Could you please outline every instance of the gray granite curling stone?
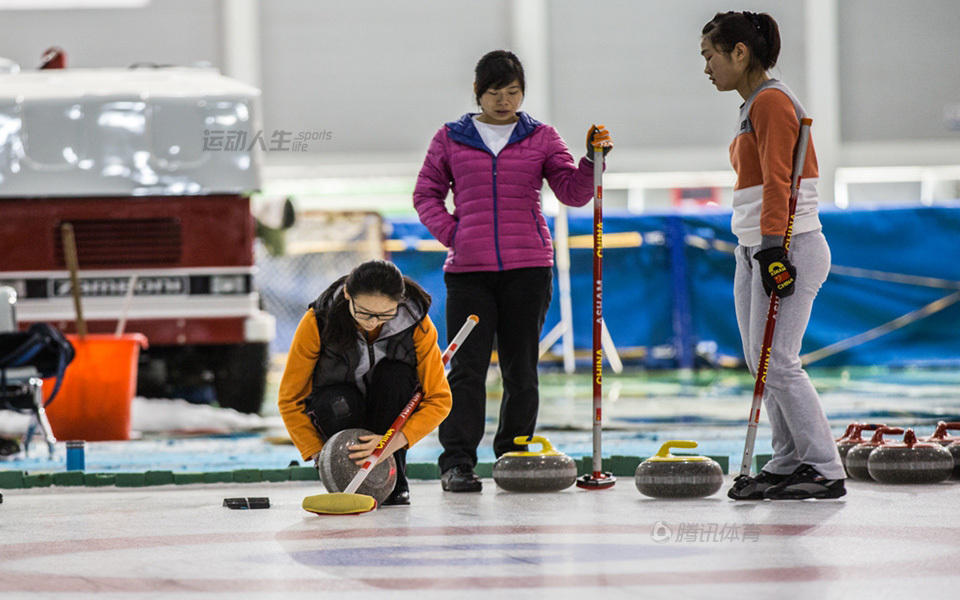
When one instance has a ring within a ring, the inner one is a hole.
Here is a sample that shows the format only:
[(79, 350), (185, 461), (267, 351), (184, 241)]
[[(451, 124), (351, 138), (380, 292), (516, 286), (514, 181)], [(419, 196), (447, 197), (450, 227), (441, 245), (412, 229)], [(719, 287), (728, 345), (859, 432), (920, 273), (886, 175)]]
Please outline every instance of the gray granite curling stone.
[(948, 431), (955, 430), (960, 430), (960, 422), (949, 422), (939, 421), (934, 433), (930, 436), (923, 438), (919, 438), (919, 442), (932, 443), (936, 443), (944, 446), (948, 446), (955, 442), (960, 441), (960, 437), (948, 435)]
[(541, 450), (537, 452), (519, 451), (505, 453), (495, 463), (493, 469), (493, 478), (497, 485), (504, 490), (515, 492), (551, 492), (563, 490), (574, 484), (577, 476), (576, 462), (568, 456), (555, 450), (547, 439), (541, 436), (519, 436), (514, 439), (515, 444), (520, 445), (541, 444)]
[(697, 448), (697, 443), (692, 441), (672, 440), (663, 444), (657, 454), (641, 463), (635, 471), (635, 483), (638, 490), (645, 495), (656, 498), (694, 498), (712, 495), (720, 489), (723, 481), (723, 470), (717, 462), (707, 457), (699, 456), (675, 456), (670, 453), (670, 448)]
[(920, 438), (920, 441), (934, 443), (938, 443), (946, 447), (953, 457), (954, 461), (954, 466), (952, 474), (952, 479), (960, 479), (960, 437), (948, 435), (948, 431), (955, 430), (960, 430), (960, 422), (947, 422), (939, 421), (935, 433), (926, 438)]
[(838, 452), (841, 458), (841, 462), (845, 462), (845, 456), (850, 449), (864, 441), (861, 436), (863, 424), (857, 423), (851, 423), (847, 428), (843, 435), (835, 440)]
[(852, 423), (842, 437), (836, 440), (838, 452), (846, 471), (846, 456), (851, 449), (865, 441), (862, 438), (862, 431), (874, 431), (881, 427), (885, 427), (885, 424), (874, 424)]
[(879, 427), (869, 441), (861, 443), (848, 451), (844, 462), (846, 471), (849, 477), (853, 479), (868, 481), (872, 480), (868, 468), (868, 459), (871, 452), (877, 447), (884, 443), (883, 434), (898, 434), (903, 433), (903, 429), (896, 427)]
[(880, 483), (911, 484), (936, 483), (949, 479), (954, 467), (952, 454), (940, 444), (919, 442), (912, 429), (907, 429), (902, 443), (893, 443), (880, 445), (871, 452), (868, 459), (868, 469), (871, 477)]
[(954, 467), (952, 473), (952, 479), (960, 479), (960, 441), (950, 444), (947, 448), (953, 457), (954, 463)]
[[(342, 492), (349, 484), (359, 470), (359, 466), (349, 458), (348, 447), (358, 443), (358, 436), (375, 434), (365, 429), (345, 429), (331, 436), (322, 447), (318, 463), (318, 468), (321, 481), (328, 492)], [(394, 457), (390, 456), (372, 469), (356, 493), (372, 496), (380, 504), (391, 494), (396, 482), (396, 463)]]

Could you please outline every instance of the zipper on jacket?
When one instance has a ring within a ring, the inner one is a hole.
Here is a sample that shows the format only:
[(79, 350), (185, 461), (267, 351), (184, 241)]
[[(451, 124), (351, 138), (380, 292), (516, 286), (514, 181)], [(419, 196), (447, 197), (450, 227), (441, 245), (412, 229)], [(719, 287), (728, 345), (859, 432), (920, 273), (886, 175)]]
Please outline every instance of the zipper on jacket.
[[(378, 340), (369, 341), (366, 331), (359, 328), (356, 330), (357, 336), (366, 347), (368, 356), (369, 364), (368, 370), (362, 377), (365, 383), (369, 386), (374, 369), (374, 358), (375, 360), (374, 343)], [(358, 375), (354, 372), (354, 379)]]
[(493, 192), (494, 218), (494, 225), (495, 247), (498, 266), (498, 270), (503, 270), (503, 265), (500, 250), (498, 228), (498, 204), (497, 181), (497, 157), (492, 155)]
[(544, 237), (539, 227), (539, 221), (536, 214), (535, 210), (531, 209), (530, 211), (534, 221), (536, 231), (540, 237), (543, 246), (547, 245), (546, 239)]
[(367, 373), (365, 377), (368, 388), (372, 381), (372, 377), (374, 370), (375, 365), (374, 360), (375, 359), (374, 344), (376, 342), (369, 342), (366, 338), (365, 332), (364, 335), (364, 340), (367, 346), (369, 363), (370, 366)]

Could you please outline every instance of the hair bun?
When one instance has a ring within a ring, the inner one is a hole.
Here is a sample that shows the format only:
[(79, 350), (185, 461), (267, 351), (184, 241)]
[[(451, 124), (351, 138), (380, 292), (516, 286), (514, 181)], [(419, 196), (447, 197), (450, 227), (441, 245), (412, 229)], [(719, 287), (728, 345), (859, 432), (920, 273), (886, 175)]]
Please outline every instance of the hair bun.
[(741, 12), (730, 11), (716, 14), (703, 28), (701, 32), (716, 48), (725, 53), (731, 52), (738, 42), (744, 44), (751, 50), (751, 68), (757, 68), (765, 71), (775, 66), (781, 47), (779, 28), (774, 18), (767, 13)]

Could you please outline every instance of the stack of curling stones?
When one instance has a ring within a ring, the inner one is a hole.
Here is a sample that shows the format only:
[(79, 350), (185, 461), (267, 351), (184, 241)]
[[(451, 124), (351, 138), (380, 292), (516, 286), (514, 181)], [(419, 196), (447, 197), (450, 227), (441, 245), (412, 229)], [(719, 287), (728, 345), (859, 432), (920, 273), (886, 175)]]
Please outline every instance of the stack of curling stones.
[(563, 490), (573, 485), (577, 477), (577, 469), (575, 461), (567, 455), (555, 450), (547, 438), (540, 436), (518, 436), (513, 441), (518, 446), (541, 445), (540, 452), (516, 451), (503, 454), (494, 465), (492, 474), (495, 482), (502, 489), (514, 492), (551, 492)]
[(681, 448), (690, 449), (698, 447), (696, 441), (672, 440), (663, 444), (656, 455), (642, 462), (635, 471), (635, 485), (642, 494), (655, 498), (692, 498), (709, 496), (717, 492), (723, 483), (723, 470), (717, 462), (705, 456), (675, 456), (670, 453), (670, 448)]
[(848, 451), (844, 462), (846, 471), (850, 478), (858, 480), (869, 481), (872, 479), (868, 469), (868, 460), (871, 452), (885, 443), (883, 436), (886, 434), (900, 434), (904, 433), (903, 429), (898, 427), (892, 427), (882, 426), (877, 428), (874, 434), (870, 440), (859, 444), (852, 448)]
[(954, 463), (952, 474), (952, 478), (956, 479), (960, 479), (960, 437), (948, 435), (947, 431), (956, 430), (960, 430), (960, 422), (946, 422), (940, 421), (933, 435), (926, 438), (921, 438), (922, 442), (937, 443), (945, 447), (951, 453)]
[(912, 429), (907, 429), (902, 443), (881, 444), (870, 453), (867, 462), (869, 475), (875, 480), (881, 483), (906, 484), (915, 484), (938, 483), (949, 478), (953, 470), (953, 458), (949, 451), (940, 444), (919, 442)]
[(886, 424), (875, 424), (851, 423), (847, 428), (843, 436), (837, 439), (836, 443), (839, 454), (845, 470), (848, 476), (850, 476), (849, 470), (847, 470), (846, 462), (846, 458), (849, 451), (858, 445), (864, 442), (862, 435), (862, 431), (875, 431), (882, 427), (886, 427)]
[[(320, 479), (327, 491), (332, 493), (341, 492), (345, 489), (359, 470), (359, 466), (349, 458), (350, 451), (347, 447), (359, 444), (358, 436), (377, 435), (370, 431), (356, 428), (343, 430), (330, 437), (322, 447), (318, 461), (318, 467)], [(375, 466), (358, 489), (356, 493), (372, 496), (380, 505), (389, 496), (395, 486), (397, 470), (395, 458), (391, 456)]]

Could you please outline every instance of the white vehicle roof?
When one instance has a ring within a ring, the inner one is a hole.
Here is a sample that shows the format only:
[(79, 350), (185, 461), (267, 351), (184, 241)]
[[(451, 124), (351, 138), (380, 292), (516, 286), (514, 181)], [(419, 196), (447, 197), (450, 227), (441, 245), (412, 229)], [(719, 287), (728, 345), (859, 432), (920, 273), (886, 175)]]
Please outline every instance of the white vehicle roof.
[(142, 98), (185, 98), (192, 99), (205, 96), (237, 96), (256, 97), (261, 94), (257, 88), (222, 75), (217, 70), (210, 68), (167, 67), (163, 68), (146, 68), (114, 69), (98, 68), (56, 69), (28, 71), (12, 74), (0, 74), (0, 98), (5, 100), (20, 99), (27, 101), (46, 99), (75, 99), (79, 97), (109, 98), (138, 96)]
[[(159, 195), (192, 195), (251, 192), (259, 188), (263, 146), (253, 142), (260, 127), (260, 92), (256, 88), (223, 76), (211, 69), (179, 68), (149, 68), (145, 69), (67, 69), (0, 74), (0, 197), (35, 196)], [(225, 139), (237, 143), (224, 145)]]

